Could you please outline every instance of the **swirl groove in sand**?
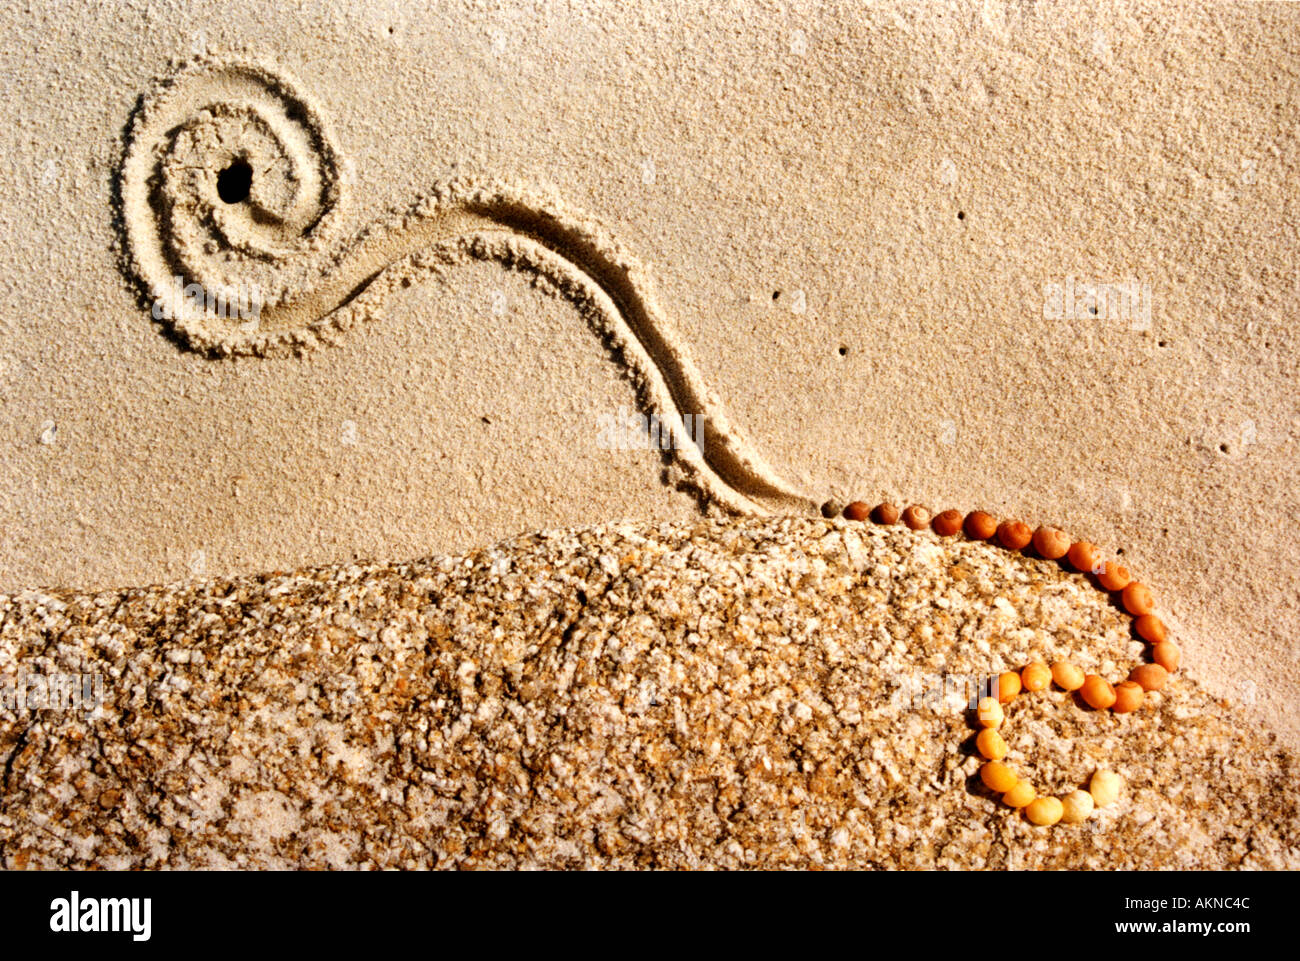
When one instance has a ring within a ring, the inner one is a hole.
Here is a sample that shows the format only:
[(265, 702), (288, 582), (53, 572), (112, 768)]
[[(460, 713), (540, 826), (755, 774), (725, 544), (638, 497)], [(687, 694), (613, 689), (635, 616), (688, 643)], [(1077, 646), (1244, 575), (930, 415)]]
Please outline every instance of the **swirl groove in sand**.
[[(731, 427), (716, 396), (710, 391), (653, 295), (647, 271), (597, 226), (550, 197), (494, 181), (455, 181), (437, 186), (405, 211), (389, 214), (343, 240), (339, 232), (347, 195), (343, 160), (319, 111), (276, 70), (255, 61), (210, 55), (195, 59), (159, 81), (143, 99), (129, 125), (118, 181), (124, 269), (154, 313), (188, 346), (215, 356), (262, 355), (332, 342), (358, 321), (379, 317), (384, 301), (396, 284), (476, 258), (534, 275), (573, 304), (623, 361), (647, 412), (658, 416), (672, 438), (670, 453), (687, 483), (712, 502), (741, 513), (816, 510), (815, 502), (779, 477)], [(229, 204), (219, 197), (218, 176), (236, 162), (249, 165), (253, 173), (247, 199)], [(251, 321), (220, 308), (255, 289), (260, 310)], [(702, 440), (698, 445), (682, 422), (687, 413), (703, 418)], [(209, 295), (207, 305), (198, 309), (185, 293), (194, 284)]]

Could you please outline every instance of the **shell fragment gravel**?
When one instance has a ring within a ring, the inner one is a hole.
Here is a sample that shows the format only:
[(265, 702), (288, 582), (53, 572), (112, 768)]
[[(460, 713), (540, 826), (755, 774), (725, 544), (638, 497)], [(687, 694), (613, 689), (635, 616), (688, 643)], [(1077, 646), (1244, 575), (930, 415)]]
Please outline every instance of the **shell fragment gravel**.
[[(1101, 760), (1125, 778), (1123, 798), (1080, 826), (1046, 831), (1013, 816), (980, 784), (971, 728), (979, 681), (1030, 661), (1071, 661), (1090, 673), (1141, 660), (1142, 646), (1108, 597), (1054, 563), (931, 533), (813, 517), (616, 525), (526, 535), (473, 554), (388, 565), (352, 565), (94, 594), (32, 591), (0, 597), (0, 685), (13, 684), (18, 670), (103, 675), (104, 701), (95, 711), (31, 712), (0, 704), (0, 860), (6, 868), (449, 867), (1300, 868), (1296, 759), (1180, 675), (1133, 715), (1083, 711), (1059, 690), (1016, 700), (1011, 757), (1046, 795), (1082, 788)], [(1018, 615), (1009, 619), (993, 605), (1001, 597)]]

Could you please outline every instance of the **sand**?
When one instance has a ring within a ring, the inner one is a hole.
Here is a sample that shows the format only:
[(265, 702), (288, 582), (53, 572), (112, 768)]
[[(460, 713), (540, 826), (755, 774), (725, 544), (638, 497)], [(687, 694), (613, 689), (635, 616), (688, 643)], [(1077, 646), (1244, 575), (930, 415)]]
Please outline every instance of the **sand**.
[(1297, 758), (1180, 673), (1133, 714), (1088, 711), (1061, 690), (1022, 695), (1006, 707), (1007, 761), (1042, 793), (1068, 794), (1105, 769), (1124, 779), (1120, 797), (1081, 825), (1035, 828), (983, 788), (961, 679), (1062, 656), (1109, 677), (1142, 659), (1126, 618), (1076, 573), (983, 544), (835, 520), (776, 518), (651, 525), (630, 523), (522, 536), (473, 554), (91, 594), (30, 592), (0, 598), (0, 652), (53, 675), (104, 676), (102, 701), (0, 715), (0, 750), (7, 755), (0, 805), (0, 861), (10, 867), (203, 868), (1162, 868), (1300, 868)]
[[(2, 14), (8, 106), (0, 254), (9, 299), (0, 346), (0, 589), (94, 589), (466, 551), (524, 532), (616, 521), (693, 523), (704, 513), (812, 515), (825, 499), (913, 502), (1053, 523), (1116, 552), (1152, 587), (1206, 697), (1232, 699), (1236, 719), (1300, 744), (1300, 661), (1297, 348), (1297, 106), (1300, 10), (1290, 5), (968, 5), (746, 4), (627, 11), (605, 3), (550, 9), (466, 2), (418, 12), (400, 4), (247, 4), (238, 13), (203, 2), (97, 9), (50, 3)], [(149, 301), (173, 272), (213, 288), (256, 282), (267, 308), (257, 323), (153, 318)], [(679, 444), (673, 451), (609, 449), (601, 434), (622, 411), (659, 415)], [(250, 207), (213, 201), (217, 174), (239, 156), (259, 162)], [(683, 414), (704, 415), (702, 446), (675, 425)], [(1117, 298), (1090, 299), (1088, 284), (1116, 285)]]
[[(337, 245), (331, 228), (343, 204), (344, 167), (315, 108), (272, 68), (250, 60), (217, 55), (196, 57), (164, 79), (143, 99), (132, 120), (117, 188), (117, 210), (123, 232), (122, 267), (137, 286), (141, 302), (175, 339), (208, 356), (295, 354), (322, 344), (334, 344), (356, 324), (376, 321), (394, 294), (478, 260), (524, 275), (535, 288), (566, 301), (625, 368), (647, 417), (654, 417), (656, 443), (668, 450), (701, 500), (734, 513), (811, 510), (815, 505), (779, 478), (735, 433), (650, 290), (646, 270), (592, 224), (554, 201), (502, 183), (455, 180)], [(221, 178), (238, 164), (251, 174), (244, 203), (222, 194)]]

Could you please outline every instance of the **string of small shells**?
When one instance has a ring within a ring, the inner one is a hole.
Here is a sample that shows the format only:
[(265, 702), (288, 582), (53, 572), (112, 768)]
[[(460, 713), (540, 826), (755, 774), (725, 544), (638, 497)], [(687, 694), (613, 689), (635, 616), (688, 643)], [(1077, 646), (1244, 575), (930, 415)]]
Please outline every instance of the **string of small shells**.
[(1032, 824), (1043, 826), (1083, 822), (1098, 808), (1115, 802), (1122, 787), (1122, 778), (1107, 769), (1095, 771), (1087, 790), (1079, 789), (1059, 797), (1039, 793), (1033, 784), (1003, 762), (1009, 750), (999, 730), (1005, 719), (1003, 707), (1022, 693), (1046, 691), (1054, 684), (1063, 691), (1077, 694), (1090, 708), (1122, 714), (1140, 710), (1147, 692), (1162, 690), (1181, 662), (1181, 651), (1156, 613), (1153, 593), (1117, 561), (1101, 561), (1099, 548), (1087, 541), (1073, 541), (1060, 529), (1040, 525), (1035, 531), (1019, 520), (998, 521), (987, 512), (976, 510), (965, 515), (951, 509), (932, 516), (926, 508), (913, 504), (901, 512), (889, 502), (872, 506), (858, 500), (845, 506), (842, 516), (851, 521), (893, 525), (901, 521), (912, 530), (930, 528), (942, 538), (963, 534), (971, 540), (992, 541), (1009, 551), (1031, 551), (1044, 559), (1063, 562), (1082, 574), (1092, 574), (1100, 588), (1112, 593), (1133, 619), (1136, 632), (1149, 646), (1150, 662), (1135, 666), (1126, 679), (1113, 683), (1098, 675), (1086, 673), (1070, 661), (1029, 663), (1019, 672), (1007, 671), (990, 680), (990, 694), (979, 701), (976, 713), (980, 729), (974, 745), (985, 761), (980, 771), (981, 781), (1010, 808), (1021, 811)]

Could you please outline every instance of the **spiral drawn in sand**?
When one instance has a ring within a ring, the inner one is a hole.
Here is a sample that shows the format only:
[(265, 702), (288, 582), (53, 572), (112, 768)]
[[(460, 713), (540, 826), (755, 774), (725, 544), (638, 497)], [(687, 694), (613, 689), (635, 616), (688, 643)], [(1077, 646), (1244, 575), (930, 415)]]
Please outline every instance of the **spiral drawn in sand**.
[[(129, 126), (118, 182), (125, 270), (157, 318), (192, 348), (218, 356), (295, 351), (332, 340), (360, 320), (376, 318), (393, 288), (476, 258), (530, 274), (545, 288), (569, 300), (624, 363), (647, 413), (657, 415), (671, 436), (671, 455), (687, 482), (709, 500), (735, 512), (813, 511), (814, 502), (784, 481), (736, 434), (652, 295), (647, 272), (597, 226), (547, 197), (497, 182), (456, 181), (439, 185), (405, 211), (386, 215), (345, 240), (339, 237), (346, 196), (343, 160), (319, 111), (277, 71), (254, 61), (205, 55), (175, 70), (144, 97)], [(243, 170), (247, 183), (240, 198), (222, 197), (221, 177)], [(704, 422), (699, 444), (683, 424), (687, 413)]]

